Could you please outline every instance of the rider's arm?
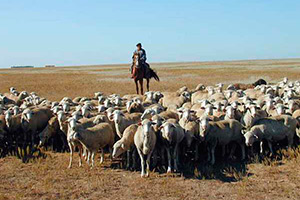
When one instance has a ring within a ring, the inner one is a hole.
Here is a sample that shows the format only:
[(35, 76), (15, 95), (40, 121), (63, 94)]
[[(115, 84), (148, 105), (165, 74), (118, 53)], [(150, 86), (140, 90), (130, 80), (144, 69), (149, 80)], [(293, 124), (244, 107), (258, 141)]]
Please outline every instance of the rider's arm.
[(146, 59), (146, 52), (147, 51), (143, 50), (143, 54), (141, 56), (140, 60), (146, 61), (147, 57)]

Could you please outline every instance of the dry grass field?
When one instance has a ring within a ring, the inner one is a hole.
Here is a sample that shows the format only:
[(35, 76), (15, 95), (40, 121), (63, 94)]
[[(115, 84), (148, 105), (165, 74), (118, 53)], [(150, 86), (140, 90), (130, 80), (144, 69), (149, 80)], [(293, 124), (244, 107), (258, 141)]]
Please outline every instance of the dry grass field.
[[(111, 163), (107, 159), (104, 165), (100, 166), (98, 161), (95, 168), (91, 170), (85, 165), (81, 169), (76, 165), (71, 169), (67, 169), (69, 154), (46, 152), (47, 159), (37, 159), (25, 164), (15, 157), (11, 156), (0, 159), (0, 200), (5, 199), (152, 199), (236, 199), (300, 199), (300, 164), (299, 149), (281, 152), (284, 158), (271, 160), (267, 159), (249, 164), (245, 164), (243, 172), (235, 167), (226, 166), (220, 169), (218, 174), (210, 176), (203, 175), (196, 171), (193, 176), (159, 174), (155, 172), (151, 173), (150, 178), (142, 179), (139, 172), (132, 172), (111, 167)], [(101, 91), (107, 94), (116, 93), (123, 95), (135, 92), (134, 82), (129, 78), (129, 65), (112, 65), (96, 66), (65, 67), (24, 69), (0, 69), (0, 92), (7, 92), (12, 85), (18, 90), (35, 91), (41, 96), (53, 100), (59, 100), (66, 96), (73, 98), (77, 96), (93, 96), (94, 92)], [(151, 81), (151, 90), (174, 91), (185, 85), (191, 89), (200, 83), (206, 84), (226, 83), (251, 83), (260, 78), (270, 82), (278, 81), (285, 76), (293, 80), (300, 79), (300, 59), (287, 59), (285, 60), (266, 60), (217, 62), (173, 63), (151, 64), (152, 68), (156, 70), (161, 79), (160, 83)], [(74, 159), (77, 163), (77, 154)], [(214, 169), (210, 169), (214, 174)]]

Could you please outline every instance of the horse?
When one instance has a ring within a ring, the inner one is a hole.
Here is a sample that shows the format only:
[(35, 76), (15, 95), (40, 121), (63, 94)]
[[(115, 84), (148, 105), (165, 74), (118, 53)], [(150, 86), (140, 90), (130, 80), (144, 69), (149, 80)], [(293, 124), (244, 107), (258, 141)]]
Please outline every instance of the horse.
[[(159, 78), (156, 72), (152, 69), (151, 69), (149, 64), (147, 63), (144, 64), (148, 66), (147, 67), (139, 65), (139, 54), (135, 53), (132, 58), (133, 58), (132, 67), (132, 73), (134, 73), (135, 75), (133, 78), (136, 85), (136, 93), (139, 94), (139, 89), (138, 82), (140, 85), (141, 89), (141, 93), (143, 96), (143, 79), (146, 79), (147, 83), (147, 91), (149, 91), (149, 89), (150, 79), (153, 78), (157, 81), (159, 81)], [(135, 70), (135, 73), (134, 72)]]

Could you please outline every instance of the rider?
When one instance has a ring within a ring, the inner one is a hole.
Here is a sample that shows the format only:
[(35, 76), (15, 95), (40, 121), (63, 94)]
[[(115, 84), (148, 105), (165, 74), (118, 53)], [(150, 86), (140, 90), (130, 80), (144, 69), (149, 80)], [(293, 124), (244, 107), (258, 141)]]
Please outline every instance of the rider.
[[(145, 69), (146, 65), (146, 51), (142, 48), (142, 44), (140, 43), (139, 42), (136, 46), (137, 48), (134, 52), (133, 54), (138, 54), (139, 56), (139, 64), (140, 66), (138, 67), (144, 67)], [(132, 79), (135, 75), (133, 71), (133, 66), (131, 66), (131, 69)]]

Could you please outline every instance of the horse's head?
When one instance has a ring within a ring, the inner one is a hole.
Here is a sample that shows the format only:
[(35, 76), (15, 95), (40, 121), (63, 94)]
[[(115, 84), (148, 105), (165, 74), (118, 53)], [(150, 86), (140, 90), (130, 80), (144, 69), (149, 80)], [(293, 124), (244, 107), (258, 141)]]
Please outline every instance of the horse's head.
[(139, 64), (139, 54), (138, 53), (134, 53), (133, 58), (132, 56), (133, 60), (133, 64), (134, 66), (138, 66)]

